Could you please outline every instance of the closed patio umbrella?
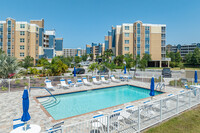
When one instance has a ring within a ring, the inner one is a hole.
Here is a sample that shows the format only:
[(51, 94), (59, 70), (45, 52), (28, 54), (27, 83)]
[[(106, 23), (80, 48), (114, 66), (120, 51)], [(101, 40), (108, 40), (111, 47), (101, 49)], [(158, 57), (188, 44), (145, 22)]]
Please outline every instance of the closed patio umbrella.
[(126, 74), (126, 65), (124, 68), (124, 74)]
[(153, 98), (154, 95), (155, 97), (154, 85), (155, 87), (154, 82), (154, 77), (152, 77), (151, 82), (150, 88), (150, 92), (149, 95)]
[(25, 122), (25, 131), (26, 129), (26, 125), (27, 121), (29, 121), (31, 117), (30, 116), (29, 111), (28, 113), (29, 107), (29, 99), (28, 90), (26, 89), (24, 89), (23, 96), (22, 95), (23, 101), (22, 99), (23, 110), (23, 114), (21, 118), (21, 121)]
[(198, 78), (197, 71), (195, 71), (194, 78), (195, 79), (194, 82), (196, 85), (198, 82)]

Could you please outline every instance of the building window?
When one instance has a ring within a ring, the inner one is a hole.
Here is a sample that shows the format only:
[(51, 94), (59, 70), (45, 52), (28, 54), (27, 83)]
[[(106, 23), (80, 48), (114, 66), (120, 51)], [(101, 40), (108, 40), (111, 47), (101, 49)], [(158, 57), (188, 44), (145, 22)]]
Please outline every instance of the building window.
[(3, 24), (0, 24), (0, 28), (3, 28)]
[(20, 57), (24, 57), (24, 52), (20, 52)]
[(3, 35), (3, 31), (0, 31), (0, 35)]
[(167, 31), (166, 30), (166, 27), (162, 27), (161, 30), (163, 32)]
[(12, 34), (14, 34), (14, 31), (12, 31)]
[(129, 44), (129, 40), (125, 40), (125, 44)]
[(125, 51), (129, 51), (129, 47), (125, 47)]
[(38, 31), (38, 27), (36, 27), (36, 31)]
[(20, 24), (20, 28), (25, 28), (25, 24)]
[(3, 42), (3, 38), (0, 38), (0, 42)]
[(20, 49), (23, 50), (24, 50), (24, 45), (20, 45)]
[(125, 33), (125, 37), (129, 37), (129, 33)]
[(14, 28), (14, 24), (12, 24), (13, 29)]
[(12, 45), (12, 49), (14, 49), (14, 45)]
[(20, 38), (20, 42), (23, 43), (25, 42), (25, 39), (24, 38)]
[(8, 42), (11, 42), (11, 40), (12, 39), (8, 38)]
[(149, 31), (149, 26), (146, 26), (145, 29), (147, 31)]
[(36, 44), (38, 44), (38, 40), (36, 40)]
[(125, 26), (125, 30), (129, 30), (129, 26)]
[(20, 31), (20, 35), (24, 36), (25, 35), (25, 31)]
[(37, 37), (40, 35), (36, 34), (36, 38)]
[(12, 38), (12, 42), (14, 42), (14, 38)]
[(11, 49), (11, 47), (12, 46), (8, 45), (8, 49)]

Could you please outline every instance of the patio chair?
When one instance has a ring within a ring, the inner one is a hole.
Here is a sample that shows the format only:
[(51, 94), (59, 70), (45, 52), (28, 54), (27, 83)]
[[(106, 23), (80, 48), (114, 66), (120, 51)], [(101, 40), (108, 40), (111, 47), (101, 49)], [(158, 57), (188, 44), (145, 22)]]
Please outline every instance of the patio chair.
[(48, 89), (53, 89), (54, 87), (53, 85), (52, 87), (51, 80), (46, 80), (45, 82), (47, 90)]
[(62, 126), (64, 125), (64, 121), (60, 122), (55, 124), (50, 128), (46, 130), (46, 133), (59, 133), (57, 132), (62, 133)]
[(94, 75), (92, 78), (94, 84), (100, 85), (101, 83), (101, 81), (97, 81), (96, 77)]
[(61, 87), (68, 88), (70, 87), (68, 86), (70, 85), (66, 84), (65, 79), (60, 79), (60, 81), (61, 85), (60, 83)]
[(91, 86), (93, 84), (89, 82), (88, 82), (86, 77), (81, 78), (83, 79), (83, 81), (84, 85)]
[(116, 128), (118, 125), (118, 118), (120, 115), (120, 113), (115, 113), (109, 116), (109, 117), (104, 117), (104, 115), (102, 114), (95, 116), (92, 117), (96, 119), (92, 122), (92, 126), (95, 128), (102, 128), (103, 131), (107, 131), (108, 130), (107, 128), (108, 124), (107, 121), (108, 123), (108, 118), (109, 118), (109, 129), (111, 130), (116, 129)]
[(68, 79), (67, 81), (68, 83), (71, 87), (75, 85), (71, 80), (72, 79)]
[(190, 89), (187, 83), (184, 84), (184, 85), (187, 90), (191, 90), (191, 87)]
[(109, 84), (110, 82), (110, 80), (105, 80), (105, 77), (103, 76), (101, 76), (101, 79), (102, 83)]
[(121, 81), (125, 81), (125, 79), (122, 74), (121, 76), (120, 74), (119, 78)]
[(120, 81), (121, 80), (115, 79), (115, 78), (112, 74), (111, 77), (111, 81), (114, 82), (119, 83)]
[(21, 118), (17, 118), (19, 119), (13, 119), (13, 129), (15, 129), (19, 127), (26, 125), (25, 124), (22, 120), (21, 122)]
[(77, 78), (77, 83), (75, 83), (79, 86), (82, 86), (83, 84), (82, 80), (79, 78), (78, 80)]

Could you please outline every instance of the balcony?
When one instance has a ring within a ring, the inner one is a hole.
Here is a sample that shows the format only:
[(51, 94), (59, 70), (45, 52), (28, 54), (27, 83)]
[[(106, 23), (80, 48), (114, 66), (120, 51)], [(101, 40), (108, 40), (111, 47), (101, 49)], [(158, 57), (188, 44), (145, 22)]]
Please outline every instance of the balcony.
[(11, 30), (11, 28), (7, 28), (7, 31), (10, 32)]
[(11, 37), (10, 33), (9, 35), (8, 33), (7, 38), (10, 39)]
[(171, 61), (171, 58), (162, 58), (162, 61)]

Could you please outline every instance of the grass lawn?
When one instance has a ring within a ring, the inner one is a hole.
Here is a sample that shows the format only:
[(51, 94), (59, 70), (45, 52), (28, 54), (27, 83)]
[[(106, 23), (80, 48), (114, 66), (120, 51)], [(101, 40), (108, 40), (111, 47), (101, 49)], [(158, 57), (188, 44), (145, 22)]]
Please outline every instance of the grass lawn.
[(167, 121), (159, 125), (149, 129), (144, 133), (200, 133), (200, 106), (198, 106), (198, 107), (192, 110), (185, 112), (182, 114)]

